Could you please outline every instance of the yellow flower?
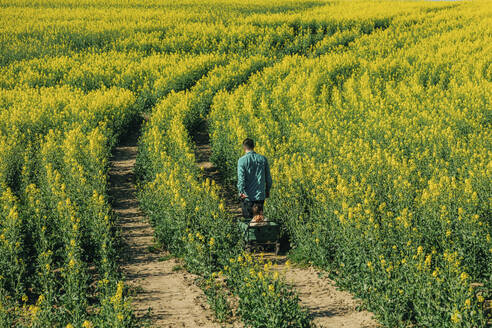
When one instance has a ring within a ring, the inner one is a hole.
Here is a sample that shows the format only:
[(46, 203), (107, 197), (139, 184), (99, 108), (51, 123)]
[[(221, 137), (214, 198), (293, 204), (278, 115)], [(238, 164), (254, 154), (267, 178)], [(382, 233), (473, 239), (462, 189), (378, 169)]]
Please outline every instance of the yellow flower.
[(74, 328), (74, 326), (73, 325), (69, 323), (69, 324), (66, 325), (66, 328)]
[(124, 284), (120, 280), (117, 285), (117, 289), (115, 295), (110, 299), (111, 303), (116, 304), (120, 302), (122, 298)]
[(29, 306), (29, 310), (31, 313), (31, 314), (33, 317), (37, 315), (35, 314), (37, 314), (39, 310), (39, 306), (31, 306), (33, 305)]
[(93, 326), (91, 322), (87, 320), (85, 320), (82, 325), (83, 328), (92, 328)]
[(460, 278), (462, 282), (466, 281), (469, 277), (469, 276), (466, 272), (462, 272), (460, 276)]
[(458, 310), (454, 310), (456, 311), (452, 314), (451, 319), (451, 321), (454, 323), (458, 323), (460, 322), (462, 317)]
[(428, 254), (430, 255), (427, 255), (424, 262), (425, 266), (429, 266), (431, 265), (432, 255)]
[(417, 254), (420, 255), (423, 253), (423, 247), (422, 246), (418, 246), (417, 250)]
[(274, 290), (274, 286), (271, 284), (269, 284), (268, 287), (269, 292), (273, 292)]
[(466, 299), (465, 301), (465, 305), (466, 307), (470, 307), (471, 304), (471, 300), (470, 299)]
[(42, 304), (42, 303), (45, 299), (45, 297), (42, 293), (38, 298), (37, 302), (35, 303), (38, 305)]

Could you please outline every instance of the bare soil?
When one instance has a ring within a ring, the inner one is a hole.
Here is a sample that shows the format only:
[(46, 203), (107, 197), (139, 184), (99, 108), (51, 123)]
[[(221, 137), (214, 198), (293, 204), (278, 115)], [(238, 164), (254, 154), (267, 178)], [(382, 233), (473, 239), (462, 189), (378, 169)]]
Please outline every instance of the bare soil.
[[(127, 284), (134, 293), (132, 304), (136, 317), (148, 322), (152, 327), (221, 327), (213, 320), (213, 315), (206, 302), (206, 297), (194, 282), (197, 277), (183, 270), (180, 262), (172, 257), (166, 252), (155, 247), (154, 230), (139, 208), (136, 192), (134, 169), (137, 150), (138, 128), (125, 137), (115, 149), (111, 163), (110, 180), (111, 187), (110, 194), (114, 211), (118, 216), (124, 246), (121, 268), (126, 278)], [(287, 258), (281, 255), (276, 257), (273, 253), (265, 256), (277, 264), (277, 269), (282, 272), (286, 280), (294, 286), (304, 306), (309, 309), (318, 327), (344, 327), (349, 328), (378, 327), (370, 312), (356, 310), (359, 303), (351, 294), (337, 289), (333, 281), (323, 276), (313, 268), (304, 268), (285, 265)], [(231, 215), (239, 218), (241, 210), (233, 186), (225, 184), (222, 176), (210, 160), (211, 150), (208, 134), (205, 125), (194, 133), (196, 148), (197, 165), (202, 168), (205, 176), (215, 180), (222, 188), (224, 198)]]
[(361, 327), (378, 327), (378, 324), (374, 321), (373, 316), (370, 312), (357, 310), (359, 303), (350, 293), (338, 290), (333, 281), (319, 276), (318, 272), (312, 268), (294, 268), (286, 269), (286, 280), (294, 286), (301, 300), (301, 304), (305, 305), (310, 311), (314, 318), (314, 323), (321, 327), (331, 328), (342, 327), (352, 328)]
[(121, 268), (126, 278), (126, 283), (135, 294), (132, 300), (132, 304), (136, 317), (154, 327), (221, 327), (213, 319), (213, 315), (206, 302), (206, 298), (201, 289), (194, 284), (195, 276), (183, 270), (181, 264), (167, 253), (155, 248), (154, 231), (147, 219), (140, 210), (137, 198), (134, 177), (134, 169), (137, 150), (138, 129), (130, 129), (130, 135), (126, 136), (116, 148), (111, 162), (110, 181), (111, 185), (110, 194), (114, 211), (119, 217), (119, 221), (124, 247)]
[[(359, 301), (355, 299), (350, 293), (339, 290), (335, 285), (334, 281), (324, 276), (312, 267), (307, 268), (285, 265), (287, 259), (285, 255), (274, 256), (273, 252), (264, 256), (277, 265), (277, 270), (282, 272), (287, 282), (294, 287), (300, 298), (301, 302), (310, 312), (313, 317), (314, 324), (318, 327), (335, 328), (341, 327), (348, 328), (371, 328), (380, 326), (373, 318), (373, 313), (358, 310)], [(212, 152), (206, 123), (205, 122), (194, 132), (192, 137), (196, 144), (195, 153), (197, 164), (202, 170), (205, 176), (216, 181), (218, 185), (222, 187), (222, 196), (225, 200), (229, 211), (235, 217), (241, 217), (240, 204), (236, 196), (234, 187), (225, 183), (223, 177), (210, 160)]]

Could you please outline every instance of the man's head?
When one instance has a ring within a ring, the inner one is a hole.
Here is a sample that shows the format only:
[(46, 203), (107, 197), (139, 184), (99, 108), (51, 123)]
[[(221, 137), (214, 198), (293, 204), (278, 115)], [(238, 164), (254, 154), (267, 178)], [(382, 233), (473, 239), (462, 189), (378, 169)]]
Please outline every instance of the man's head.
[(243, 142), (243, 148), (245, 152), (252, 151), (254, 150), (255, 145), (253, 140), (249, 138), (246, 138)]

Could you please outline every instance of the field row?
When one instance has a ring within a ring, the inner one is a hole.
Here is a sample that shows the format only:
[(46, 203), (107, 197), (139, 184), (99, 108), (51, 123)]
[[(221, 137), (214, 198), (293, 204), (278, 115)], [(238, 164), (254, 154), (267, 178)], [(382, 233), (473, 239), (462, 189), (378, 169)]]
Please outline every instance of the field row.
[(282, 221), (293, 247), (292, 253), (298, 260), (336, 271), (339, 283), (367, 301), (369, 308), (379, 314), (382, 324), (398, 327), (413, 323), (428, 327), (485, 326), (483, 300), (490, 294), (492, 255), (490, 194), (491, 190), (491, 153), (490, 106), (492, 95), (490, 68), (490, 14), (485, 5), (446, 11), (427, 16), (418, 25), (408, 26), (405, 18), (395, 22), (382, 33), (355, 41), (344, 53), (332, 53), (316, 58), (288, 57), (232, 92), (223, 92), (215, 97), (209, 119), (212, 125), (212, 143), (215, 162), (233, 182), (235, 173), (234, 166), (240, 155), (240, 141), (249, 136), (258, 141), (258, 151), (270, 158), (276, 184), (267, 207), (269, 216)]
[[(86, 87), (89, 80), (82, 78), (67, 84), (62, 79), (54, 82), (43, 80), (46, 84), (2, 89), (0, 96), (2, 123), (0, 127), (3, 156), (1, 162), (2, 213), (0, 242), (0, 327), (82, 326), (115, 327), (133, 326), (131, 306), (124, 294), (124, 286), (117, 268), (117, 250), (119, 242), (115, 233), (115, 221), (107, 197), (108, 165), (112, 147), (131, 121), (140, 115), (146, 104), (174, 89), (184, 89), (225, 59), (214, 56), (204, 55), (196, 58), (169, 56), (168, 60), (160, 59), (159, 69), (150, 80), (137, 79), (146, 71), (141, 66), (131, 72), (131, 87), (122, 82), (121, 75), (130, 73), (124, 69), (128, 62), (114, 63), (115, 71), (107, 86), (101, 83), (98, 87)], [(144, 96), (146, 88), (155, 81), (162, 89), (155, 94)], [(68, 68), (64, 71), (57, 66), (58, 71), (67, 76)]]
[(156, 106), (150, 119), (145, 126), (137, 166), (137, 172), (144, 183), (140, 193), (141, 204), (155, 227), (157, 237), (171, 252), (184, 260), (188, 270), (202, 276), (202, 286), (217, 317), (222, 320), (228, 320), (232, 313), (232, 297), (238, 297), (238, 313), (245, 325), (255, 327), (307, 327), (309, 323), (309, 314), (299, 306), (297, 297), (279, 276), (278, 272), (272, 272), (272, 264), (243, 252), (240, 233), (236, 223), (225, 209), (223, 201), (218, 197), (218, 189), (214, 182), (203, 178), (196, 164), (193, 147), (188, 130), (200, 121), (200, 113), (210, 106), (214, 94), (219, 90), (232, 88), (247, 80), (250, 75), (268, 64), (269, 60), (262, 57), (255, 57), (247, 60), (235, 61), (211, 71), (190, 90), (171, 94)]
[[(2, 327), (49, 326), (61, 322), (80, 325), (88, 319), (87, 324), (94, 322), (99, 326), (107, 325), (122, 325), (129, 320), (129, 305), (122, 296), (122, 285), (116, 272), (112, 218), (106, 195), (106, 179), (109, 150), (114, 142), (117, 131), (123, 127), (134, 111), (134, 98), (131, 92), (117, 88), (95, 91), (87, 94), (65, 87), (40, 90), (23, 90), (1, 91), (0, 96), (2, 107), (1, 149), (3, 154), (0, 186), (2, 207), (0, 230), (0, 323)], [(86, 310), (90, 307), (94, 311), (91, 316)]]
[(490, 214), (490, 108), (492, 76), (489, 3), (403, 2), (235, 1), (204, 2), (132, 1), (6, 1), (0, 3), (0, 203), (0, 327), (129, 327), (135, 325), (117, 266), (119, 240), (107, 193), (108, 162), (113, 146), (132, 120), (144, 113), (150, 116), (143, 133), (137, 166), (141, 182), (140, 202), (155, 225), (156, 237), (173, 253), (183, 258), (188, 269), (202, 276), (202, 285), (218, 318), (225, 321), (232, 311), (231, 299), (238, 299), (239, 314), (245, 324), (256, 327), (310, 326), (309, 315), (299, 306), (297, 297), (268, 264), (242, 253), (239, 235), (212, 182), (203, 180), (196, 167), (190, 133), (205, 118), (211, 123), (214, 161), (232, 183), (241, 140), (248, 135), (258, 140), (258, 151), (270, 157), (276, 185), (268, 204), (268, 215), (281, 221), (292, 246), (291, 257), (337, 273), (339, 284), (362, 298), (386, 326), (478, 327), (486, 325), (482, 302), (490, 297), (492, 252)]

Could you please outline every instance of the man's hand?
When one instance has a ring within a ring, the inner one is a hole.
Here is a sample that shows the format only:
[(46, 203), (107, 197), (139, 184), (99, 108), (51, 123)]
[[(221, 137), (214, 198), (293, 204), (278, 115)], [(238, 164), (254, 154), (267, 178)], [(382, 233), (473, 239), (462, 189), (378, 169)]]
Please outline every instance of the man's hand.
[(247, 195), (243, 193), (241, 193), (240, 196), (241, 199), (243, 200), (247, 198)]

